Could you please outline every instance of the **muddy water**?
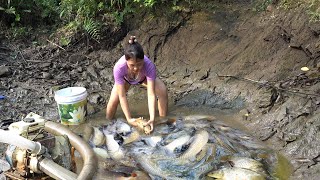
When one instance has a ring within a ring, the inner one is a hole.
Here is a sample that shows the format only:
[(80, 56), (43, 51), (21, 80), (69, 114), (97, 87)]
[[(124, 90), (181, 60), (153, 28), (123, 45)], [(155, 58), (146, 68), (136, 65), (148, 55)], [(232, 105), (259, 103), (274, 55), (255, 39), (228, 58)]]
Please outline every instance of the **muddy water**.
[[(169, 102), (169, 112), (168, 117), (173, 117), (193, 115), (209, 115), (215, 117), (215, 119), (222, 121), (229, 126), (233, 128), (238, 129), (248, 134), (250, 134), (249, 130), (240, 122), (240, 117), (237, 111), (229, 110), (223, 110), (215, 109), (207, 107), (194, 107), (190, 108), (186, 107), (180, 107), (174, 106), (172, 102)], [(292, 171), (292, 167), (287, 159), (286, 159), (280, 154), (274, 152), (275, 155), (271, 163), (273, 164), (272, 172), (272, 176), (279, 179), (288, 179)], [(143, 117), (147, 119), (148, 117), (147, 99), (139, 97), (132, 97), (129, 100), (130, 110), (131, 108), (132, 117)], [(122, 173), (116, 172), (112, 172), (112, 168), (113, 164), (108, 162), (108, 158), (105, 162), (99, 162), (99, 167), (97, 175), (94, 179), (103, 179), (107, 177), (110, 179), (120, 179), (128, 175)], [(99, 127), (99, 126), (107, 124), (107, 120), (105, 118), (105, 110), (87, 117), (86, 123), (78, 126), (71, 126), (69, 127), (74, 130), (72, 131), (80, 133), (85, 126), (94, 126)], [(141, 170), (139, 177), (129, 177), (132, 179), (151, 179), (148, 175)], [(120, 105), (118, 109), (115, 117), (125, 117), (121, 110)], [(78, 172), (81, 168), (81, 159), (78, 155), (77, 165), (78, 167)], [(267, 144), (264, 145), (268, 146)]]
[[(242, 118), (237, 111), (229, 110), (231, 109), (225, 110), (215, 109), (204, 106), (194, 107), (191, 108), (174, 106), (172, 102), (169, 102), (169, 117), (176, 117), (192, 115), (208, 115), (215, 118), (213, 119), (219, 120), (231, 127), (242, 131), (250, 135), (250, 132), (245, 125), (241, 123), (240, 119)], [(109, 159), (99, 160), (99, 168), (94, 179), (123, 179), (128, 176), (128, 173), (123, 173), (132, 171), (133, 169), (129, 167), (127, 169), (123, 168), (121, 172), (113, 172), (112, 167), (116, 166), (114, 161)], [(273, 158), (268, 160), (273, 167), (271, 172), (273, 176), (279, 179), (288, 179), (292, 171), (292, 168), (287, 159), (286, 159), (280, 154), (273, 152), (276, 154)], [(98, 127), (104, 125), (108, 123), (105, 117), (105, 110), (87, 117), (86, 123), (80, 125), (74, 126), (69, 126), (75, 133), (80, 134), (83, 132), (84, 127), (89, 126), (93, 126)], [(135, 97), (134, 95), (129, 101), (133, 118), (134, 117), (141, 117), (148, 118), (147, 98)], [(147, 173), (142, 170), (140, 171), (134, 170), (138, 177), (130, 177), (130, 179), (150, 179)], [(82, 167), (82, 159), (79, 154), (76, 153), (76, 157), (77, 171), (79, 173)], [(116, 117), (124, 117), (120, 107), (120, 105), (117, 111)], [(197, 124), (196, 120), (194, 123)], [(264, 145), (268, 146), (267, 144)]]

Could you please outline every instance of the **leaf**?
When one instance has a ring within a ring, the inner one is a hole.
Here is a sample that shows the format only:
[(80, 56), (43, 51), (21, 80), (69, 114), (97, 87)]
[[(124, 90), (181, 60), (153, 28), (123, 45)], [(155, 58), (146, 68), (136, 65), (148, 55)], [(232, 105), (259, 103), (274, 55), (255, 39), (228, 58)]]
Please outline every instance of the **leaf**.
[(5, 10), (6, 13), (11, 14), (16, 14), (15, 8), (14, 7), (10, 7), (10, 8)]
[(16, 14), (15, 19), (15, 21), (19, 22), (21, 18), (20, 19), (20, 14)]
[(98, 9), (101, 10), (103, 9), (104, 5), (103, 1), (102, 3), (101, 1), (98, 5)]

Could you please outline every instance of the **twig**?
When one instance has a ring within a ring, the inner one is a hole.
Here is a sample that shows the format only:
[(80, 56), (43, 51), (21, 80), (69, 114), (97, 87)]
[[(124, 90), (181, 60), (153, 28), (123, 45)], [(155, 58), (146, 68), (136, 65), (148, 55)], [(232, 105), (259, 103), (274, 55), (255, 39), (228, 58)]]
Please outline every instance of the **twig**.
[(266, 85), (268, 84), (268, 81), (258, 81), (246, 78), (236, 76), (230, 75), (218, 75), (217, 73), (215, 74), (219, 77), (228, 78), (232, 78), (240, 80), (244, 80), (252, 82), (259, 84)]
[(61, 49), (65, 51), (67, 50), (65, 49), (59, 45), (47, 39), (48, 42), (51, 43)]
[(21, 56), (25, 63), (27, 63), (27, 62), (24, 57), (20, 49), (18, 47), (18, 50)]
[(215, 74), (219, 77), (221, 77), (226, 78), (224, 77), (237, 79), (239, 80), (243, 80), (256, 83), (258, 84), (265, 85), (265, 86), (274, 88), (281, 91), (285, 91), (296, 94), (306, 95), (311, 96), (320, 97), (320, 95), (318, 94), (314, 94), (301, 92), (293, 90), (287, 89), (286, 89), (272, 85), (267, 81), (258, 81), (246, 78), (236, 76), (228, 75), (218, 75), (217, 73)]
[(38, 63), (51, 62), (51, 60), (43, 60), (45, 61), (39, 60), (25, 60), (28, 62)]

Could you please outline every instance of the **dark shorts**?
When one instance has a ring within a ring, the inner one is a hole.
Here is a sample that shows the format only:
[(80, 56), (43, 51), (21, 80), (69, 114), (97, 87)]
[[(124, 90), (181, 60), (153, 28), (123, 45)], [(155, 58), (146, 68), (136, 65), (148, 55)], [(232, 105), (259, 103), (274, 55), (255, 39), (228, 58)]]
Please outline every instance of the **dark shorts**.
[[(146, 76), (143, 80), (138, 82), (138, 84), (142, 84), (146, 79)], [(124, 79), (127, 83), (131, 85), (135, 85), (136, 84), (131, 84), (125, 77)]]

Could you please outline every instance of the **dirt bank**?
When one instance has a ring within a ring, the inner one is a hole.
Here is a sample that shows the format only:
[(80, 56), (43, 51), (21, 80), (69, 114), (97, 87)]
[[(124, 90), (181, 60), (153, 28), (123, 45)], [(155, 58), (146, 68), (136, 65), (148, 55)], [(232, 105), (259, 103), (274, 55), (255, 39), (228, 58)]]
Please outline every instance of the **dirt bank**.
[[(159, 77), (168, 85), (171, 100), (178, 106), (204, 106), (214, 108), (239, 110), (239, 116), (255, 136), (266, 142), (289, 158), (294, 166), (294, 172), (291, 179), (317, 179), (320, 169), (319, 161), (320, 157), (320, 121), (319, 108), (320, 104), (319, 67), (319, 37), (320, 27), (319, 23), (310, 23), (303, 8), (292, 11), (287, 11), (274, 7), (265, 12), (256, 13), (245, 4), (234, 4), (226, 6), (222, 6), (211, 11), (187, 12), (171, 21), (164, 18), (151, 18), (135, 19), (137, 28), (130, 31), (127, 36), (133, 34), (137, 36), (144, 47), (147, 55), (157, 64)], [(53, 97), (54, 91), (60, 88), (77, 85), (87, 87), (89, 94), (89, 113), (94, 113), (104, 108), (113, 83), (112, 68), (117, 59), (121, 56), (123, 41), (111, 49), (104, 47), (85, 44), (76, 44), (67, 48), (62, 48), (50, 43), (44, 46), (31, 46), (8, 44), (3, 34), (0, 39), (0, 95), (4, 96), (0, 101), (1, 114), (0, 121), (12, 120), (17, 121), (32, 111), (51, 119), (57, 119), (57, 109)], [(299, 69), (304, 66), (309, 67), (310, 71), (304, 72)], [(117, 38), (124, 39), (121, 32)]]

